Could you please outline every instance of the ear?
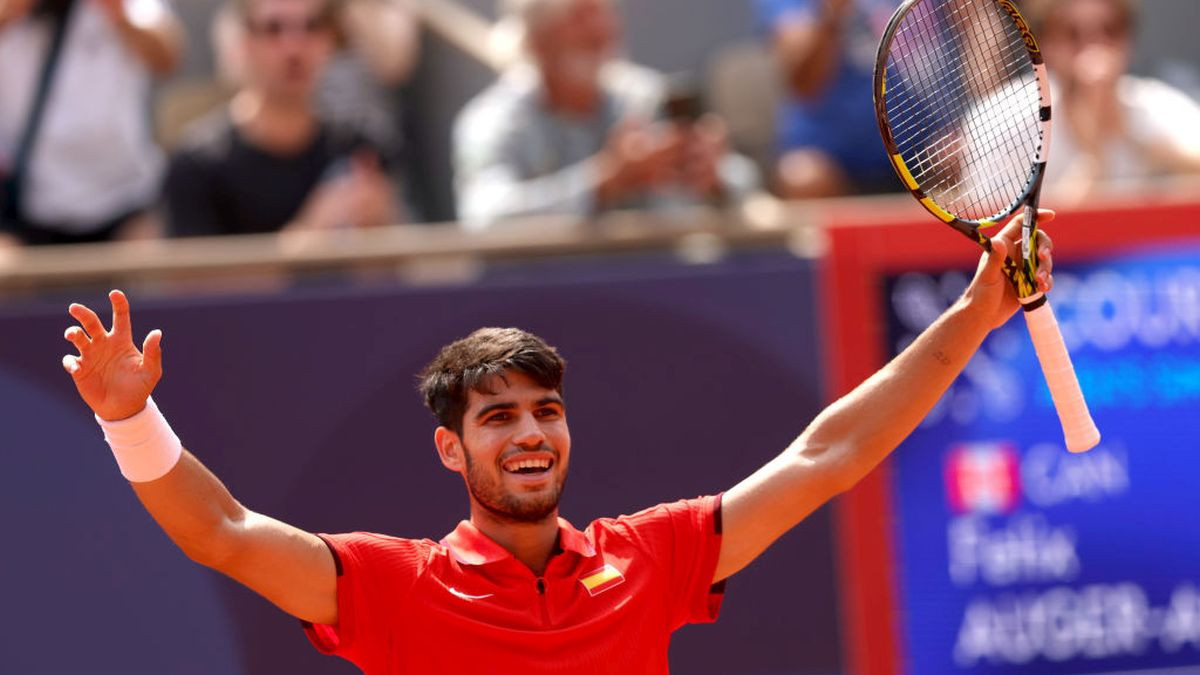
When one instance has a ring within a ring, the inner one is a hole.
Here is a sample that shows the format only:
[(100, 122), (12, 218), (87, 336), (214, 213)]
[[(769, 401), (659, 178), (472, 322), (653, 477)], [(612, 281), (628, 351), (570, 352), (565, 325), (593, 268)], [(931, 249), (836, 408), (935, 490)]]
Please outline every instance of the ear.
[(465, 462), (463, 446), (459, 435), (448, 427), (440, 426), (435, 430), (434, 439), (441, 463), (449, 470), (460, 473), (465, 470)]

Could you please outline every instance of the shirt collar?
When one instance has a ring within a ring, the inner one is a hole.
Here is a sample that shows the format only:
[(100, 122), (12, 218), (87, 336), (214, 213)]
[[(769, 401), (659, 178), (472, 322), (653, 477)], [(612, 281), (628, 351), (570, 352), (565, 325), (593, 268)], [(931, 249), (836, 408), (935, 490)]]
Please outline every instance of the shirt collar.
[[(469, 520), (462, 520), (455, 529), (444, 537), (439, 543), (447, 548), (459, 563), (469, 565), (480, 565), (493, 563), (513, 556), (510, 552), (478, 530)], [(585, 534), (560, 517), (558, 518), (559, 544), (564, 551), (569, 551), (584, 557), (591, 557), (595, 555), (595, 549)]]

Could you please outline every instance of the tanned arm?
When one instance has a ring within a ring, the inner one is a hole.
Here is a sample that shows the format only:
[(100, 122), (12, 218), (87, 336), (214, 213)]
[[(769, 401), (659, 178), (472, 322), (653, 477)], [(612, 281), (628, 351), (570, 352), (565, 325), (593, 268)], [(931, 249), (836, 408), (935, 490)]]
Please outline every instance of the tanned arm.
[[(722, 580), (746, 566), (782, 535), (835, 495), (849, 489), (878, 465), (918, 425), (970, 360), (989, 332), (1006, 321), (1019, 307), (1015, 294), (1001, 270), (1007, 251), (1014, 250), (1021, 229), (1018, 215), (993, 242), (993, 253), (984, 256), (973, 280), (963, 296), (894, 360), (818, 415), (803, 433), (781, 454), (725, 494), (722, 503), (723, 531), (722, 546), (714, 581)], [(1038, 278), (1039, 288), (1047, 292), (1051, 285), (1050, 239), (1043, 238), (1038, 252), (1043, 264)], [(1047, 222), (1054, 214), (1045, 210), (1040, 221)]]
[[(186, 449), (174, 467), (156, 480), (130, 483), (143, 505), (172, 540), (190, 559), (226, 574), (260, 594), (291, 615), (313, 623), (330, 624), (337, 623), (336, 572), (331, 552), (317, 536), (250, 510), (234, 499), (225, 486)], [(79, 356), (67, 355), (62, 361), (85, 402), (102, 420), (124, 420), (142, 412), (162, 373), (161, 331), (151, 331), (140, 351), (133, 345), (129, 302), (119, 290), (109, 295), (113, 308), (113, 329), (107, 332), (96, 314), (83, 305), (72, 304), (69, 312), (80, 324), (69, 328), (64, 336), (79, 350)]]

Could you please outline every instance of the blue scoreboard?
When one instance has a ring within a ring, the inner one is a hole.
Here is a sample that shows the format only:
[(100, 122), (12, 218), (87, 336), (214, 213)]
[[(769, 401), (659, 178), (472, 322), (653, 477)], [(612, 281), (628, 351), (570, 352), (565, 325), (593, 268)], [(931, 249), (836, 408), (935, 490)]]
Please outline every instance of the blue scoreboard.
[[(1025, 326), (1019, 315), (991, 336), (929, 416), (892, 457), (898, 642), (903, 672), (921, 675), (948, 673), (1120, 673), (1200, 672), (1200, 355), (1200, 245), (1140, 252), (1128, 257), (1057, 267), (1051, 300), (1103, 441), (1096, 448), (1078, 455), (1068, 453)], [(960, 294), (969, 279), (969, 271), (889, 274), (882, 288), (889, 354), (896, 354)]]

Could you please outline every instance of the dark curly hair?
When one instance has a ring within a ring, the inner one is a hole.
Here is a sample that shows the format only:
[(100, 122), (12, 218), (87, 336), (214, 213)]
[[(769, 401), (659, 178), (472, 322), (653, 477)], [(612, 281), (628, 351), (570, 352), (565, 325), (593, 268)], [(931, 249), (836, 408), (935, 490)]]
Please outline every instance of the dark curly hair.
[(561, 393), (565, 362), (555, 349), (540, 338), (522, 329), (489, 327), (478, 329), (467, 336), (444, 347), (419, 375), (419, 389), (427, 406), (440, 424), (461, 434), (470, 390), (490, 393), (485, 387), (492, 376), (503, 377), (506, 372), (517, 372), (527, 376), (540, 386)]

